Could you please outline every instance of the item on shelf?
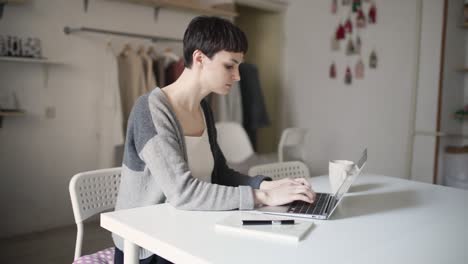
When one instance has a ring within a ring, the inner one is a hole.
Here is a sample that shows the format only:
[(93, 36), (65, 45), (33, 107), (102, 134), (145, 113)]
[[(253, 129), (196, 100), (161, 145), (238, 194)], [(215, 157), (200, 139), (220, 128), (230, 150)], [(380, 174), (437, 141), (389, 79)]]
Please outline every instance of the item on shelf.
[(468, 116), (468, 105), (465, 105), (464, 108), (458, 110), (454, 113), (455, 119), (460, 120), (460, 121), (466, 119)]
[(6, 37), (2, 35), (0, 35), (0, 56), (6, 56), (7, 54), (7, 50)]
[(468, 23), (468, 3), (465, 3), (464, 6), (464, 23)]
[(41, 42), (39, 38), (36, 38), (29, 37), (22, 39), (22, 56), (25, 57), (40, 58), (42, 57), (41, 46)]
[(16, 57), (21, 56), (21, 40), (19, 37), (15, 36), (7, 36), (7, 47), (6, 45), (7, 53), (6, 51), (7, 56), (12, 56)]
[(444, 185), (459, 188), (468, 189), (468, 145), (463, 146), (447, 146), (445, 149), (444, 175)]

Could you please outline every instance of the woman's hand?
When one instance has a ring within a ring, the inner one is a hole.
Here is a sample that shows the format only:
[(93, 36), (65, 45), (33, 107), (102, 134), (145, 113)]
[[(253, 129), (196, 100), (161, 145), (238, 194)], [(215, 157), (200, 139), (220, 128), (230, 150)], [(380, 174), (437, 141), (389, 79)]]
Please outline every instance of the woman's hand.
[(309, 182), (304, 178), (294, 178), (296, 179), (290, 178), (283, 178), (283, 179), (272, 181), (262, 181), (262, 183), (260, 185), (260, 190), (264, 190), (273, 189), (278, 187), (284, 184), (288, 184), (289, 183), (303, 185), (308, 186), (306, 187), (311, 188), (311, 186)]
[(315, 198), (315, 194), (312, 189), (308, 186), (304, 184), (299, 183), (295, 181), (285, 181), (280, 185), (276, 187), (270, 189), (266, 189), (254, 190), (255, 204), (259, 204), (271, 206), (283, 205), (298, 200), (304, 201), (309, 203), (313, 203)]

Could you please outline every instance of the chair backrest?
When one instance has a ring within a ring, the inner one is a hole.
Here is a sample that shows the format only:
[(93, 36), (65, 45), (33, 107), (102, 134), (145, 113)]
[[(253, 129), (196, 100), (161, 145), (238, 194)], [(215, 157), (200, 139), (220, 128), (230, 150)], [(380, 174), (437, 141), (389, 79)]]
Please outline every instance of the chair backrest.
[(238, 123), (232, 122), (220, 122), (216, 123), (217, 135), (217, 140), (220, 147), (228, 162), (233, 163), (239, 163), (245, 160), (254, 154), (254, 151), (248, 136), (246, 132), (242, 126)]
[(301, 178), (299, 177), (310, 178), (310, 173), (307, 165), (302, 162), (298, 161), (290, 161), (288, 162), (282, 162), (266, 164), (258, 165), (254, 166), (249, 169), (248, 175), (252, 176), (261, 175), (268, 176), (272, 178), (273, 180), (277, 180), (289, 177), (290, 178)]
[(83, 233), (83, 221), (94, 215), (114, 208), (120, 183), (121, 175), (121, 170), (120, 166), (115, 168), (103, 169), (79, 173), (73, 176), (69, 184), (69, 189), (75, 221), (77, 225), (77, 239), (75, 249), (75, 259), (81, 256), (81, 248)]
[[(305, 142), (306, 134), (307, 136), (308, 131), (307, 129), (299, 128), (291, 127), (293, 128), (286, 128), (282, 133), (278, 147), (278, 161), (281, 162), (285, 161), (285, 154), (284, 156), (285, 150), (289, 147), (293, 147), (302, 148)], [(300, 153), (301, 155), (302, 157), (302, 153)]]

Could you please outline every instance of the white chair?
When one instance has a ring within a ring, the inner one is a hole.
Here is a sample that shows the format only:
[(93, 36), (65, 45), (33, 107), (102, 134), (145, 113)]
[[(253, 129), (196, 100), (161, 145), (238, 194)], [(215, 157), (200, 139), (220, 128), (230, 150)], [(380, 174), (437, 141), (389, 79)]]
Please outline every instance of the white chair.
[(220, 122), (216, 123), (217, 135), (217, 140), (220, 147), (228, 163), (240, 163), (244, 161), (248, 158), (255, 154), (247, 134), (243, 127), (239, 123), (231, 122)]
[(301, 178), (299, 177), (310, 178), (310, 173), (307, 165), (302, 162), (298, 161), (290, 161), (288, 162), (282, 162), (266, 164), (254, 166), (249, 169), (248, 175), (252, 176), (261, 175), (270, 177), (274, 180), (277, 180), (289, 177), (290, 178)]
[(120, 183), (121, 175), (121, 167), (103, 169), (79, 173), (73, 176), (69, 184), (69, 188), (74, 216), (77, 227), (77, 234), (74, 257), (74, 263), (113, 263), (114, 253), (114, 247), (105, 249), (90, 255), (81, 256), (83, 237), (83, 221), (97, 214), (114, 208)]
[(285, 152), (288, 150), (292, 151), (295, 150), (300, 157), (295, 159), (303, 160), (303, 148), (308, 130), (301, 128), (286, 128), (282, 133), (278, 147), (278, 162), (282, 162), (286, 161), (286, 157)]

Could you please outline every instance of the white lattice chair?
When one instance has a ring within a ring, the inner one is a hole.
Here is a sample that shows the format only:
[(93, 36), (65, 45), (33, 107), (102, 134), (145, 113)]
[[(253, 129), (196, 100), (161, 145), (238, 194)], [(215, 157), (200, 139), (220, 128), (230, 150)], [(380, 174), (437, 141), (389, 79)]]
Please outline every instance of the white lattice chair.
[(83, 222), (90, 217), (102, 212), (107, 211), (114, 208), (120, 183), (121, 175), (121, 167), (90, 171), (79, 173), (73, 176), (69, 184), (69, 188), (74, 216), (77, 227), (77, 234), (74, 257), (74, 263), (113, 263), (114, 255), (114, 247), (109, 248), (102, 250), (90, 255), (81, 256), (82, 243), (83, 239), (83, 230), (84, 232)]
[(290, 178), (301, 178), (299, 177), (310, 178), (310, 173), (307, 165), (302, 162), (298, 161), (290, 161), (288, 162), (284, 162), (272, 163), (254, 166), (249, 169), (248, 174), (251, 176), (262, 175), (270, 177), (274, 180), (277, 180), (289, 177)]
[(278, 147), (278, 161), (281, 162), (287, 161), (287, 152), (290, 151), (296, 152), (295, 154), (300, 157), (293, 157), (301, 161), (304, 157), (303, 153), (305, 141), (307, 137), (308, 131), (307, 129), (301, 128), (292, 127), (290, 128), (286, 128), (282, 133)]

